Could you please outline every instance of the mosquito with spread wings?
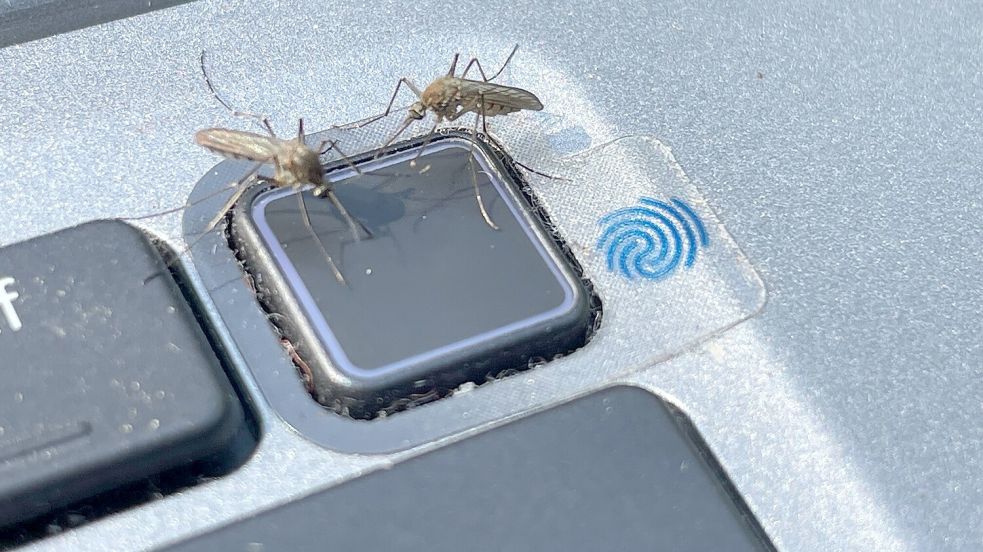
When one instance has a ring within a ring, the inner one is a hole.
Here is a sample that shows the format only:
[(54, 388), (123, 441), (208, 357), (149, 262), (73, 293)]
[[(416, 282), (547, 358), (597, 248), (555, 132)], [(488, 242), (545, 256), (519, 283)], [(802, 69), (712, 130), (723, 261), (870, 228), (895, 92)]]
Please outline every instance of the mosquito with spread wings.
[[(360, 128), (386, 117), (390, 114), (401, 86), (405, 84), (419, 99), (409, 107), (407, 116), (392, 136), (383, 144), (382, 149), (388, 148), (413, 122), (423, 119), (428, 111), (433, 112), (436, 118), (428, 138), (432, 137), (439, 125), (445, 121), (453, 122), (467, 113), (475, 113), (475, 119), (472, 131), (472, 139), (476, 140), (479, 120), (487, 137), (487, 118), (525, 110), (538, 111), (543, 109), (543, 104), (532, 92), (516, 87), (498, 84), (491, 82), (502, 73), (518, 49), (516, 44), (505, 62), (495, 74), (488, 78), (477, 57), (470, 60), (459, 77), (455, 75), (460, 54), (455, 54), (449, 70), (446, 75), (436, 78), (421, 91), (409, 78), (404, 77), (399, 80), (385, 111), (381, 114), (352, 125), (351, 128)], [(499, 229), (486, 210), (477, 181), (477, 176), (473, 168), (473, 141), (472, 150), (469, 155), (472, 171), (474, 191), (480, 212), (486, 224), (495, 230)], [(465, 78), (473, 66), (481, 75), (482, 80), (473, 80)], [(537, 174), (549, 177), (517, 162), (516, 164)], [(426, 147), (426, 142), (417, 154), (417, 159)], [(410, 164), (415, 165), (416, 157)]]

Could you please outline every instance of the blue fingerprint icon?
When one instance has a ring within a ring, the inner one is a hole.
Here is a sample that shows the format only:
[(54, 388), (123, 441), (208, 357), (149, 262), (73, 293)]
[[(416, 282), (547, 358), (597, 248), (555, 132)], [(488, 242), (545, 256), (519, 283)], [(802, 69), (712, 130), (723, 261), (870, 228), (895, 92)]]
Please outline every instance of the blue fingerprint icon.
[(607, 270), (619, 273), (630, 280), (639, 277), (652, 280), (660, 280), (670, 275), (682, 263), (687, 269), (695, 263), (699, 249), (708, 247), (710, 241), (705, 226), (694, 210), (684, 200), (673, 198), (666, 202), (642, 196), (638, 205), (617, 210), (603, 217), (599, 222), (604, 231), (598, 242), (597, 248), (606, 253)]

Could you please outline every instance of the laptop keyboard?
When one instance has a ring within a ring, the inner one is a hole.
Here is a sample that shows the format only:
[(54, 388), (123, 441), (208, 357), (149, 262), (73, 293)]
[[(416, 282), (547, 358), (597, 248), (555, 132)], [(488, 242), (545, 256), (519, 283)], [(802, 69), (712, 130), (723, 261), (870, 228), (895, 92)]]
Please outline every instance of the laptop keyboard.
[[(162, 486), (150, 497), (144, 482), (182, 479), (186, 486), (220, 476), (243, 462), (254, 444), (247, 415), (210, 343), (156, 248), (136, 229), (118, 221), (88, 223), (0, 250), (0, 387), (6, 395), (0, 403), (0, 544), (15, 545), (94, 520), (118, 507), (138, 505), (125, 494), (163, 499), (181, 485)], [(545, 550), (662, 548), (674, 550), (771, 550), (764, 534), (710, 455), (705, 452), (683, 417), (649, 393), (633, 387), (615, 387), (506, 425), (341, 486), (305, 498), (174, 546), (169, 550), (322, 550), (326, 533), (332, 535), (333, 546), (424, 547), (430, 550), (457, 550), (468, 539), (476, 550), (531, 549)]]
[[(227, 160), (204, 176), (182, 216), (191, 250), (176, 253), (122, 220), (93, 222), (0, 249), (0, 386), (7, 394), (0, 409), (0, 547), (30, 543), (143, 506), (154, 507), (214, 480), (233, 478), (254, 449), (262, 447), (264, 425), (286, 422), (296, 434), (332, 452), (365, 454), (392, 453), (432, 444), (531, 410), (516, 399), (502, 403), (503, 411), (474, 406), (475, 388), (491, 382), (502, 391), (526, 371), (556, 370), (556, 360), (569, 359), (598, 368), (607, 364), (603, 348), (583, 353), (602, 324), (602, 298), (577, 255), (501, 145), (454, 131), (396, 144), (381, 157), (347, 147), (359, 157), (328, 169), (339, 201), (289, 189), (250, 188), (231, 211), (215, 210), (232, 195), (244, 163)], [(333, 518), (339, 530), (352, 525), (336, 509), (384, 514), (392, 531), (346, 532), (344, 538), (356, 542), (428, 544), (450, 550), (469, 532), (494, 549), (565, 549), (588, 542), (603, 548), (613, 534), (621, 547), (642, 547), (656, 538), (672, 549), (768, 550), (767, 540), (695, 434), (650, 393), (620, 387), (446, 447), (394, 470), (275, 509), (178, 547), (187, 550), (262, 545), (274, 549), (317, 549), (322, 538), (302, 528)], [(663, 341), (641, 358), (656, 358), (754, 313), (760, 303), (760, 285), (714, 225), (691, 184), (679, 172), (659, 190), (687, 209), (689, 219), (663, 200), (614, 211), (650, 214), (651, 220), (616, 220), (617, 242), (675, 236), (674, 254), (664, 242), (659, 278), (642, 271), (649, 300), (694, 320), (689, 325), (644, 317), (644, 309), (624, 310), (617, 332), (660, 336)], [(717, 279), (742, 296), (738, 303), (690, 317), (682, 303), (689, 280), (655, 289), (666, 274), (695, 265), (698, 257)], [(608, 159), (641, 159), (663, 170), (667, 151), (657, 142), (640, 139), (617, 144), (579, 168), (580, 179), (616, 190), (607, 198), (619, 208), (629, 193), (607, 167)], [(579, 254), (616, 287), (633, 272), (602, 271), (581, 244)], [(174, 271), (177, 259), (191, 263), (205, 287), (195, 286), (186, 266)], [(592, 239), (594, 222), (568, 233), (576, 240)], [(443, 526), (443, 540), (428, 539), (429, 528)], [(347, 216), (365, 228), (353, 235)], [(277, 410), (264, 412), (258, 393)], [(260, 402), (258, 415), (243, 406)], [(647, 180), (632, 185), (651, 190)]]
[[(338, 195), (373, 233), (368, 245), (344, 240), (348, 227), (323, 198), (308, 197), (309, 213), (288, 189), (262, 211), (250, 210), (264, 195), (249, 193), (231, 214), (228, 234), (206, 241), (214, 252), (231, 246), (240, 261), (201, 297), (184, 272), (172, 266), (176, 253), (128, 223), (113, 220), (92, 222), (0, 248), (0, 550), (44, 542), (50, 536), (102, 523), (115, 514), (165, 503), (179, 493), (234, 476), (260, 445), (273, 413), (252, 411), (259, 393), (278, 405), (279, 416), (307, 439), (334, 451), (364, 453), (396, 452), (457, 435), (481, 422), (469, 420), (468, 390), (578, 352), (600, 326), (601, 300), (569, 247), (498, 146), (470, 145), (461, 133), (417, 157), (406, 143), (387, 169), (401, 177), (353, 175)], [(465, 540), (478, 550), (577, 549), (770, 550), (765, 534), (684, 418), (648, 391), (617, 386), (512, 422), (375, 473), (232, 523), (197, 538), (175, 544), (172, 550), (321, 550), (329, 533), (335, 547), (458, 549)], [(11, 0), (0, 3), (0, 48), (182, 3), (178, 1)], [(227, 289), (249, 288), (248, 308), (264, 309), (266, 326), (249, 331), (277, 334), (281, 346), (269, 356), (251, 354), (249, 339), (230, 346), (205, 305)], [(438, 410), (403, 418), (403, 411), (444, 399), (457, 401), (451, 415)], [(239, 167), (225, 163), (208, 178), (234, 182)], [(259, 377), (261, 392), (244, 384), (245, 363)], [(462, 176), (471, 162), (481, 166), (473, 180)], [(346, 275), (330, 278), (334, 256)], [(479, 219), (475, 192), (489, 208)], [(508, 409), (485, 417), (502, 419), (516, 414)], [(197, 267), (212, 279), (214, 262)], [(187, 225), (204, 206), (197, 205), (184, 220)], [(591, 142), (579, 127), (570, 135)]]
[[(491, 230), (476, 212), (471, 179), (466, 177), (470, 156), (484, 148), (456, 138), (433, 141), (418, 159), (425, 172), (407, 164), (419, 143), (399, 155), (402, 159), (378, 171), (368, 166), (338, 193), (373, 236), (354, 240), (338, 210), (318, 196), (299, 202), (296, 192), (250, 190), (228, 216), (234, 220), (225, 247), (238, 249), (237, 277), (211, 290), (243, 285), (253, 291), (247, 302), (267, 309), (266, 330), (282, 336), (279, 356), (293, 361), (283, 377), (294, 394), (289, 402), (319, 416), (294, 428), (327, 435), (327, 446), (341, 446), (340, 433), (327, 432), (342, 420), (355, 448), (407, 447), (408, 433), (382, 439), (370, 432), (399, 430), (354, 418), (414, 421), (401, 411), (432, 401), (462, 401), (455, 394), (578, 351), (597, 325), (600, 305), (584, 285), (580, 266), (541, 227), (528, 200), (514, 191), (522, 184), (486, 152), (476, 160), (483, 168), (483, 195), (500, 228)], [(229, 363), (230, 380), (195, 312), (194, 291), (175, 282), (184, 279), (140, 230), (121, 221), (100, 220), (0, 249), (0, 386), (7, 395), (0, 405), (0, 543), (17, 544), (44, 537), (48, 529), (98, 522), (98, 518), (142, 502), (118, 498), (162, 478), (185, 483), (161, 486), (159, 498), (227, 474), (245, 460), (255, 443), (250, 416), (234, 390), (238, 366)], [(345, 532), (349, 542), (418, 543), (452, 551), (467, 532), (494, 548), (564, 549), (588, 541), (599, 547), (615, 535), (621, 547), (640, 547), (656, 538), (673, 550), (762, 550), (769, 546), (736, 494), (689, 429), (651, 394), (634, 388), (616, 388), (450, 446), (391, 471), (286, 506), (178, 546), (178, 550), (231, 549), (259, 542), (273, 549), (314, 550), (322, 545), (321, 535), (301, 529), (317, 523), (333, 534), (351, 525), (349, 517), (365, 510), (388, 518), (387, 531)], [(371, 208), (389, 197), (402, 197), (400, 210), (382, 223)], [(384, 377), (343, 361), (383, 358)], [(326, 262), (334, 256), (349, 277), (333, 278)], [(443, 527), (441, 540), (429, 538), (435, 526)], [(324, 296), (304, 303), (304, 293)]]
[[(865, 38), (863, 26), (836, 31), (859, 40), (816, 44), (809, 21), (842, 23), (826, 9), (787, 26), (796, 51), (758, 72), (783, 42), (755, 31), (755, 16), (734, 16), (726, 46), (703, 35), (728, 22), (713, 10), (665, 21), (664, 43), (627, 80), (611, 54), (592, 46), (563, 57), (571, 39), (556, 36), (556, 45), (536, 43), (536, 26), (515, 18), (523, 43), (517, 72), (502, 79), (553, 96), (536, 127), (559, 129), (544, 142), (570, 155), (616, 140), (590, 186), (571, 187), (558, 181), (536, 187), (559, 224), (535, 229), (591, 228), (564, 244), (586, 268), (585, 290), (605, 300), (601, 338), (566, 340), (553, 350), (554, 320), (542, 321), (533, 340), (516, 339), (466, 358), (467, 370), (439, 383), (425, 377), (372, 381), (355, 393), (331, 394), (355, 371), (335, 373), (337, 354), (290, 306), (290, 281), (272, 285), (278, 267), (242, 253), (270, 254), (272, 240), (243, 242), (244, 208), (234, 214), (232, 230), (205, 237), (191, 273), (165, 266), (174, 254), (155, 239), (179, 240), (173, 225), (94, 222), (9, 246), (5, 244), (91, 219), (151, 212), (181, 203), (200, 176), (206, 192), (234, 180), (235, 164), (217, 166), (191, 143), (192, 131), (210, 124), (247, 129), (248, 123), (227, 117), (203, 88), (196, 63), (201, 48), (214, 52), (214, 78), (235, 107), (272, 113), (278, 132), (299, 113), (316, 129), (379, 111), (400, 74), (424, 80), (455, 50), (493, 55), (509, 48), (473, 5), (450, 19), (479, 29), (473, 42), (414, 37), (422, 52), (390, 44), (414, 25), (372, 8), (357, 23), (324, 5), (293, 21), (286, 8), (202, 2), (132, 20), (40, 42), (36, 50), (25, 42), (183, 2), (0, 1), (0, 47), (13, 44), (10, 71), (38, 78), (11, 78), (21, 99), (5, 120), (14, 142), (54, 156), (49, 166), (22, 147), (8, 147), (13, 204), (31, 203), (31, 216), (8, 217), (0, 265), (0, 547), (55, 549), (143, 548), (272, 550), (318, 548), (347, 546), (516, 549), (638, 548), (768, 550), (771, 545), (708, 448), (672, 405), (684, 405), (776, 539), (798, 549), (849, 548), (870, 534), (961, 549), (977, 540), (971, 423), (951, 427), (952, 443), (924, 430), (925, 448), (912, 460), (916, 440), (875, 414), (868, 420), (832, 401), (844, 372), (878, 374), (884, 348), (832, 330), (874, 327), (870, 318), (829, 311), (839, 292), (808, 281), (825, 269), (808, 261), (831, 213), (809, 203), (805, 185), (776, 200), (771, 185), (754, 176), (788, 164), (774, 185), (803, 181), (830, 186), (809, 167), (831, 165), (858, 182), (854, 160), (823, 149), (841, 131), (803, 116), (850, 106), (849, 95), (871, 114), (888, 105), (861, 99), (874, 86), (849, 63), (825, 63), (850, 60), (849, 46)], [(390, 249), (389, 257), (331, 237), (339, 220), (328, 204), (313, 205), (310, 213), (354, 291), (364, 293), (422, 247), (427, 227), (396, 228), (412, 193), (443, 191), (402, 180), (405, 189), (364, 190), (357, 183), (338, 194)], [(592, 239), (625, 222), (612, 216), (657, 205), (693, 207), (696, 217), (663, 215), (692, 246), (657, 287), (645, 269)], [(373, 295), (372, 312), (406, 298), (400, 317), (376, 318), (377, 331), (356, 344), (364, 354), (407, 359), (454, 343), (389, 340), (396, 326), (429, 335), (427, 296), (413, 287), (409, 297)], [(717, 211), (757, 262), (775, 263), (767, 274), (777, 292), (769, 325), (743, 324), (761, 308), (727, 271), (757, 278), (712, 212)], [(306, 278), (321, 258), (290, 197), (280, 203), (282, 245)], [(925, 362), (963, 391), (939, 417), (976, 407), (973, 381), (952, 373), (953, 364), (972, 365), (961, 336)], [(446, 288), (453, 270), (474, 281), (484, 259), (445, 253), (443, 286), (460, 301), (468, 290)], [(338, 296), (318, 288), (314, 302), (335, 305), (328, 326), (342, 334), (359, 315), (359, 301), (337, 308)], [(912, 393), (879, 399), (875, 380), (868, 395), (841, 399), (866, 414), (867, 404), (921, 408)], [(791, 82), (808, 92), (820, 76), (857, 85), (804, 102), (782, 87)], [(780, 220), (786, 205), (810, 205), (817, 225), (804, 229), (748, 220)], [(469, 307), (476, 313), (537, 304), (498, 292)], [(483, 232), (468, 181), (447, 200)], [(635, 153), (636, 142), (607, 132), (653, 132), (674, 147)], [(78, 201), (32, 199), (35, 175), (56, 182), (47, 191), (78, 194)], [(824, 307), (785, 324), (789, 304), (814, 298)], [(786, 141), (818, 153), (808, 168), (781, 151)], [(925, 76), (909, 71), (896, 96), (910, 100)], [(872, 62), (897, 38), (868, 35)], [(872, 124), (852, 145), (859, 151), (883, 137)], [(381, 222), (358, 203), (374, 193), (374, 208), (393, 208)], [(767, 138), (759, 147), (723, 146), (736, 137)], [(537, 282), (501, 279), (521, 298)], [(820, 332), (846, 341), (827, 358)], [(671, 399), (626, 387), (596, 389), (624, 381), (646, 386)], [(425, 370), (443, 370), (461, 358), (439, 355)], [(924, 361), (912, 347), (932, 344), (922, 336), (897, 354)], [(504, 203), (486, 194), (495, 221), (502, 223)], [(891, 153), (882, 159), (915, 175), (913, 165)], [(289, 23), (298, 32), (284, 40), (267, 31)], [(854, 424), (857, 443), (836, 433), (838, 423)], [(927, 317), (932, 333), (952, 330), (942, 318)], [(932, 17), (925, 28), (967, 34)], [(961, 76), (958, 54), (937, 67)], [(837, 370), (853, 353), (866, 370)], [(704, 177), (709, 202), (687, 186)], [(598, 187), (631, 173), (622, 191)], [(350, 66), (380, 51), (377, 67)], [(902, 287), (883, 294), (909, 300), (916, 294)], [(918, 119), (925, 127), (951, 132), (952, 125)], [(956, 248), (939, 265), (953, 272)], [(638, 85), (639, 98), (613, 97)], [(793, 380), (804, 364), (814, 380)], [(513, 131), (508, 122), (492, 130), (499, 137)], [(186, 216), (183, 239), (197, 237)], [(593, 329), (579, 310), (575, 327)], [(527, 154), (543, 144), (517, 141)], [(680, 45), (695, 53), (671, 60)], [(771, 111), (789, 120), (777, 129)], [(640, 23), (620, 19), (635, 34)], [(878, 304), (867, 296), (857, 310)]]

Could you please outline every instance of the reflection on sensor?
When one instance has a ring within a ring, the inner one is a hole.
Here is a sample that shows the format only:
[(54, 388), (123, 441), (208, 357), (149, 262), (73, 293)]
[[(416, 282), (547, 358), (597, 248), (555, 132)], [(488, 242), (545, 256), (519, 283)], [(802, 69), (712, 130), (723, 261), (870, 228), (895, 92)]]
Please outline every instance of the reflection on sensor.
[[(585, 344), (593, 324), (595, 305), (576, 265), (543, 227), (509, 172), (485, 144), (454, 135), (431, 141), (421, 155), (419, 141), (380, 158), (359, 161), (360, 174), (344, 166), (329, 175), (347, 209), (373, 232), (373, 239), (354, 241), (344, 220), (327, 201), (306, 201), (316, 238), (300, 217), (297, 197), (287, 189), (252, 189), (237, 206), (231, 233), (249, 272), (253, 273), (259, 297), (284, 336), (314, 396), (327, 407), (355, 418), (369, 418), (440, 397), (465, 382), (478, 382), (527, 367), (532, 363), (572, 352)], [(498, 230), (491, 229), (477, 212), (474, 188), (476, 184)], [(322, 244), (345, 273), (345, 286), (336, 281), (319, 248)]]

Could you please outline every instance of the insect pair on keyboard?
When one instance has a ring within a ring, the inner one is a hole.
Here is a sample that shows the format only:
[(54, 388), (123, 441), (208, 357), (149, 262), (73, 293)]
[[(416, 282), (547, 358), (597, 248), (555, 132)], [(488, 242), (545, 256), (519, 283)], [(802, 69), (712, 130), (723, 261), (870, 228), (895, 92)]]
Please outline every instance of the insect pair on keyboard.
[[(313, 195), (329, 199), (347, 223), (355, 239), (372, 238), (371, 231), (348, 212), (335, 194), (331, 182), (325, 179), (320, 157), (333, 149), (357, 172), (362, 174), (334, 140), (324, 140), (314, 150), (305, 143), (303, 119), (299, 120), (297, 138), (285, 139), (277, 137), (267, 117), (234, 109), (217, 94), (206, 72), (203, 51), (200, 62), (206, 84), (212, 96), (234, 116), (253, 119), (266, 130), (266, 134), (219, 128), (204, 129), (195, 133), (195, 141), (204, 148), (228, 158), (252, 161), (255, 165), (234, 185), (235, 191), (218, 214), (205, 228), (206, 234), (215, 227), (244, 192), (251, 180), (260, 178), (275, 186), (299, 189), (308, 184), (314, 186)], [(525, 110), (541, 110), (544, 106), (534, 94), (523, 89), (492, 83), (506, 67), (518, 49), (517, 44), (500, 69), (489, 78), (477, 58), (472, 58), (465, 67), (460, 77), (455, 75), (460, 54), (455, 54), (448, 73), (434, 80), (422, 91), (408, 78), (400, 78), (384, 113), (346, 127), (361, 128), (386, 117), (390, 114), (401, 87), (404, 83), (418, 98), (410, 107), (407, 116), (397, 130), (382, 146), (383, 150), (393, 143), (413, 122), (424, 119), (429, 111), (436, 119), (428, 137), (427, 143), (443, 121), (451, 122), (469, 113), (475, 115), (471, 138), (476, 139), (479, 120), (487, 136), (487, 118)], [(304, 222), (340, 283), (345, 283), (344, 277), (311, 225), (303, 194), (297, 193)], [(473, 166), (473, 148), (469, 155), (474, 191), (480, 214), (490, 228), (498, 229), (485, 207), (477, 181), (477, 172)], [(259, 170), (266, 164), (274, 165), (273, 177), (258, 177)], [(481, 74), (481, 81), (466, 78), (473, 67)], [(412, 162), (413, 167), (425, 147), (426, 142)]]

